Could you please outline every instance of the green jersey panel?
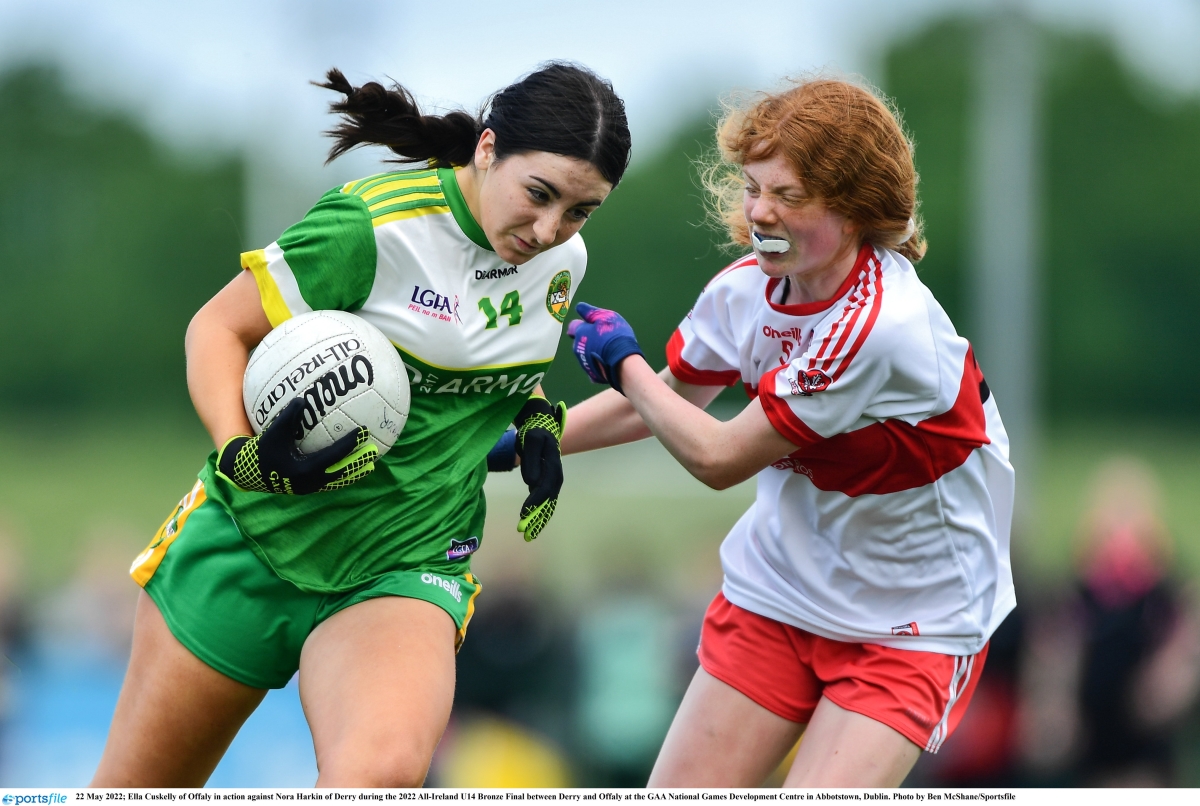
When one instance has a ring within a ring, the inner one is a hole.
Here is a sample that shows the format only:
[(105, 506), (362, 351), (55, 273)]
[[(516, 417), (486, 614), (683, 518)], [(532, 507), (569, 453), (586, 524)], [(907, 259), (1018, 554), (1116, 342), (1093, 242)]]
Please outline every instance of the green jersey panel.
[(340, 188), (325, 194), (302, 220), (285, 231), (277, 242), (292, 271), (304, 300), (312, 310), (333, 310), (356, 311), (362, 307), (373, 287), (377, 260), (376, 245), (369, 210), (361, 197), (342, 193)]
[(482, 539), (486, 455), (548, 370), (560, 339), (567, 304), (586, 268), (586, 253), (578, 236), (522, 265), (508, 265), (495, 254), (462, 198), (452, 169), (397, 171), (357, 180), (326, 194), (300, 224), (289, 229), (277, 243), (243, 256), (243, 265), (254, 273), (265, 310), (273, 325), (319, 307), (351, 310), (379, 328), (398, 349), (409, 376), (412, 408), (399, 440), (365, 480), (339, 490), (299, 497), (243, 492), (216, 475), (212, 457), (202, 475), (211, 497), (226, 508), (257, 555), (283, 578), (310, 592), (341, 592), (396, 570), (455, 568)]

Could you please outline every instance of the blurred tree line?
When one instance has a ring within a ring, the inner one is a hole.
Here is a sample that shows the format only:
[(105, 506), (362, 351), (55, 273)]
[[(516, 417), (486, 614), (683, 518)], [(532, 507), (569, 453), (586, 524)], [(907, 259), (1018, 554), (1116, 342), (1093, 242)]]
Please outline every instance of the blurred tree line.
[(183, 336), (191, 315), (239, 270), (244, 169), (239, 158), (180, 154), (155, 139), (137, 123), (70, 95), (56, 69), (34, 65), (0, 75), (0, 346), (0, 406), (10, 410), (68, 413), (82, 409), (161, 408), (180, 410), (189, 405), (184, 377)]
[[(71, 97), (53, 69), (27, 68), (0, 76), (0, 333), (0, 407), (19, 408), (150, 405), (186, 407), (181, 339), (190, 315), (236, 271), (245, 173), (240, 159), (216, 156), (186, 159), (155, 142), (138, 124)], [(1200, 373), (1190, 372), (1200, 319), (1188, 313), (1200, 300), (1200, 257), (1190, 244), (1200, 210), (1200, 102), (1172, 99), (1132, 77), (1102, 40), (1046, 33), (1042, 125), (1042, 366), (1045, 407), (1053, 418), (1129, 416), (1167, 418), (1186, 416), (1200, 407)], [(653, 157), (638, 164), (586, 228), (590, 270), (577, 298), (617, 308), (631, 320), (652, 363), (661, 363), (666, 341), (708, 279), (732, 258), (719, 248), (723, 236), (706, 227), (694, 160), (712, 148), (713, 115), (703, 111)], [(970, 109), (976, 22), (948, 21), (893, 46), (885, 61), (885, 88), (896, 100), (914, 137), (930, 251), (918, 268), (964, 334), (973, 332), (969, 300)], [(557, 395), (576, 401), (595, 390), (562, 349), (546, 385)]]

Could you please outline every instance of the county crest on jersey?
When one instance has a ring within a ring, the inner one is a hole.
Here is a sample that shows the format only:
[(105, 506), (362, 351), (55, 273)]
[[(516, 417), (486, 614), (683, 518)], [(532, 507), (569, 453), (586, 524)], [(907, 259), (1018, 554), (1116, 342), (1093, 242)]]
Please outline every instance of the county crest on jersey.
[(452, 168), (431, 168), (387, 173), (347, 183), (326, 193), (303, 219), (267, 248), (243, 254), (242, 265), (253, 273), (266, 314), (273, 327), (298, 314), (321, 309), (352, 311), (377, 327), (396, 345), (410, 378), (411, 412), (399, 440), (367, 479), (340, 491), (296, 498), (243, 493), (209, 472), (208, 487), (233, 516), (257, 553), (281, 576), (310, 591), (343, 591), (395, 569), (466, 561), (450, 547), (476, 542), (482, 536), (484, 456), (546, 373), (554, 356), (573, 292), (585, 273), (586, 251), (579, 235), (517, 267), (495, 254), (464, 201)]

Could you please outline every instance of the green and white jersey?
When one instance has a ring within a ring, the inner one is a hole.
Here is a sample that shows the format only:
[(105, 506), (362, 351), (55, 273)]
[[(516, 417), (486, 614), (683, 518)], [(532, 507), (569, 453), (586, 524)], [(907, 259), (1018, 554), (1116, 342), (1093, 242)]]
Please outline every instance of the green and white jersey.
[(411, 378), (411, 413), (398, 441), (366, 480), (340, 490), (300, 497), (242, 492), (215, 474), (211, 460), (202, 474), (211, 496), (226, 507), (258, 555), (285, 579), (313, 592), (343, 591), (391, 571), (410, 568), (461, 568), (483, 535), (485, 456), (542, 378), (554, 357), (573, 291), (584, 275), (587, 252), (579, 236), (516, 267), (496, 256), (465, 203), (451, 168), (394, 172), (352, 182), (326, 193), (306, 216), (265, 249), (243, 254), (243, 266), (254, 274), (265, 311), (273, 327), (298, 314), (320, 309), (353, 311), (380, 329), (396, 346)]

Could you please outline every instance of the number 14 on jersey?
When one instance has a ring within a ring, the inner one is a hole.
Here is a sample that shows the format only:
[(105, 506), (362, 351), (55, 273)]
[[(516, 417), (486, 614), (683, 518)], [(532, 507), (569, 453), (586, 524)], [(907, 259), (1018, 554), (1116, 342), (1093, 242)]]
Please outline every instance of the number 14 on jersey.
[(479, 300), (478, 306), (487, 318), (487, 324), (485, 329), (497, 329), (499, 317), (503, 316), (508, 317), (509, 326), (520, 325), (523, 309), (520, 303), (519, 292), (515, 290), (504, 295), (499, 311), (494, 307), (489, 297), (484, 297)]

